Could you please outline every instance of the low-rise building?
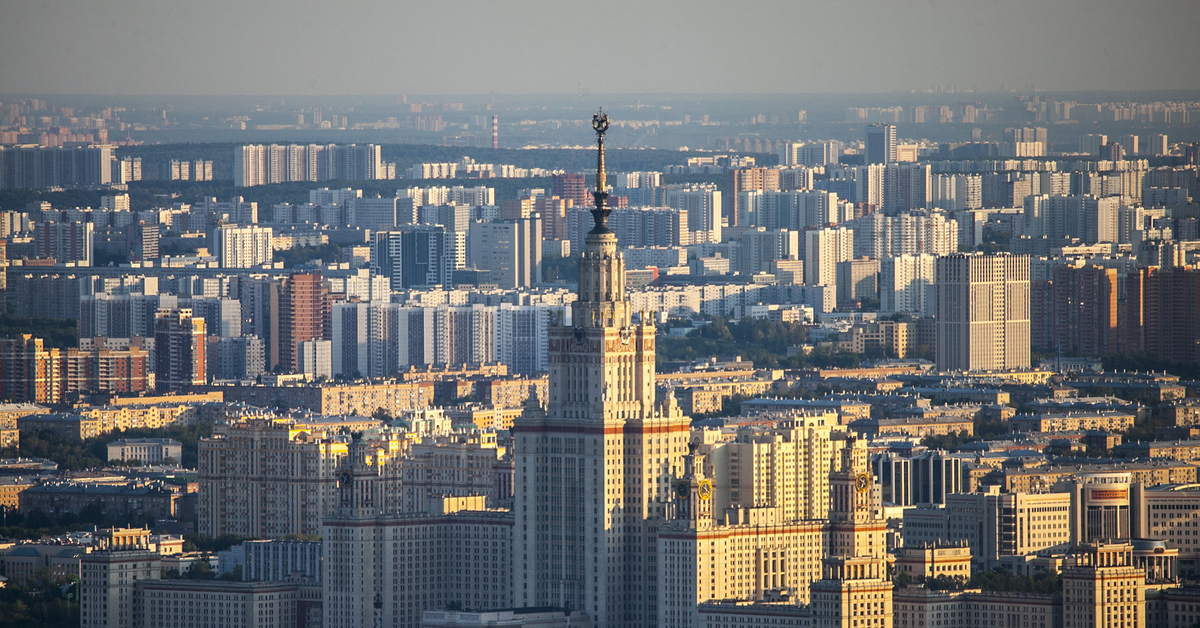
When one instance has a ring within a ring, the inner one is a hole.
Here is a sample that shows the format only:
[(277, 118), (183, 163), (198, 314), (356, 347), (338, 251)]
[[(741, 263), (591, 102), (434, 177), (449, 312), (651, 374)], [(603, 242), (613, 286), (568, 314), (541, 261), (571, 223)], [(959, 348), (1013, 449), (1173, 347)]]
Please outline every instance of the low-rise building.
[(914, 546), (907, 546), (897, 549), (895, 566), (898, 573), (906, 574), (913, 578), (925, 578), (930, 579), (944, 576), (958, 578), (970, 579), (972, 572), (972, 549), (963, 542), (957, 544), (939, 543)]
[(256, 582), (179, 579), (147, 579), (136, 582), (136, 595), (131, 596), (140, 622), (132, 625), (144, 628), (173, 628), (185, 617), (189, 628), (316, 628), (321, 626), (322, 606), (319, 585), (293, 582)]
[[(1063, 595), (982, 591), (978, 589), (959, 591), (934, 591), (918, 585), (897, 588), (893, 594), (894, 628), (917, 628), (1003, 626), (1038, 628), (1059, 628), (1063, 626)], [(1084, 623), (1080, 626), (1100, 625)]]
[(1012, 431), (1033, 432), (1054, 432), (1088, 430), (1125, 431), (1132, 428), (1135, 422), (1135, 414), (1117, 411), (1098, 411), (1058, 414), (1016, 415), (1009, 420)]
[(161, 463), (169, 459), (178, 462), (182, 456), (182, 444), (174, 439), (164, 438), (131, 438), (112, 441), (107, 446), (107, 461), (139, 461), (144, 464), (155, 463)]
[(78, 577), (80, 573), (80, 560), (83, 555), (89, 552), (90, 548), (84, 546), (43, 543), (22, 543), (0, 551), (0, 574), (13, 583), (19, 583), (35, 578), (41, 570), (48, 569), (52, 578)]
[(13, 476), (9, 477), (0, 477), (0, 506), (10, 510), (19, 510), (19, 496), (21, 492), (35, 485), (36, 481), (32, 478), (27, 476)]
[(1191, 484), (1197, 482), (1197, 467), (1186, 462), (1173, 460), (1143, 460), (1141, 461), (1114, 461), (1105, 463), (1062, 465), (1054, 465), (1032, 468), (1014, 468), (1004, 469), (1003, 488), (1006, 492), (1047, 492), (1057, 483), (1070, 480), (1087, 475), (1095, 474), (1128, 472), (1132, 483), (1142, 483), (1148, 486), (1171, 484)]
[(114, 518), (136, 515), (144, 518), (163, 519), (174, 518), (179, 494), (160, 482), (136, 482), (118, 486), (67, 481), (46, 482), (26, 489), (19, 494), (19, 509), (26, 512), (41, 511), (52, 517), (57, 517), (68, 513), (77, 515), (85, 508), (97, 503), (104, 514)]
[(938, 415), (926, 417), (902, 417), (882, 419), (871, 419), (855, 423), (852, 427), (871, 435), (887, 434), (904, 435), (922, 438), (929, 436), (934, 436), (965, 433), (969, 436), (974, 434), (974, 419), (955, 416)]
[(592, 628), (594, 624), (585, 611), (546, 607), (544, 608), (525, 608), (506, 610), (468, 611), (429, 610), (425, 612), (420, 624), (420, 628)]
[(277, 385), (273, 386), (243, 385), (222, 386), (218, 388), (229, 402), (241, 402), (260, 407), (282, 407), (305, 410), (324, 415), (358, 415), (369, 416), (381, 408), (394, 417), (403, 412), (430, 407), (436, 394), (436, 384), (431, 381), (394, 381), (375, 383)]

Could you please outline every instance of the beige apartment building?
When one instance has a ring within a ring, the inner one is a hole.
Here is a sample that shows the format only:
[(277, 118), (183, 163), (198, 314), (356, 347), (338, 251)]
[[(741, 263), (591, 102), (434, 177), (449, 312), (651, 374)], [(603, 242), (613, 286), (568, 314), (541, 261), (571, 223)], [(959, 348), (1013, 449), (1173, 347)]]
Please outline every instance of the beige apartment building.
[[(260, 419), (251, 419), (236, 424), (217, 428), (211, 438), (201, 439), (199, 447), (199, 490), (197, 512), (199, 533), (208, 536), (232, 534), (262, 538), (298, 534), (320, 534), (322, 519), (336, 510), (338, 473), (347, 466), (351, 440), (349, 436), (309, 431), (287, 421)], [(363, 455), (372, 457), (372, 470), (382, 478), (380, 490), (388, 504), (402, 504), (400, 460), (406, 448), (397, 434), (363, 449)]]
[(1002, 254), (964, 254), (958, 253), (937, 258), (937, 271), (936, 363), (939, 370), (952, 371), (1026, 369), (1031, 365), (1029, 256)]
[(1062, 414), (1017, 415), (1008, 420), (1012, 431), (1029, 432), (1054, 432), (1092, 430), (1115, 432), (1128, 430), (1134, 426), (1135, 415), (1115, 410), (1111, 411), (1077, 412)]

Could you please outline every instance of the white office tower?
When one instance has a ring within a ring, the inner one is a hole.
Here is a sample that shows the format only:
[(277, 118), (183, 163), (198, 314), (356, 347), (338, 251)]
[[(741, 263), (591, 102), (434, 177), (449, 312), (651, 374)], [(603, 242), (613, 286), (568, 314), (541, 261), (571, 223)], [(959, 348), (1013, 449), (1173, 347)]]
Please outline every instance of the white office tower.
[(272, 228), (253, 225), (240, 226), (234, 224), (218, 225), (213, 232), (213, 245), (222, 268), (254, 268), (273, 261)]
[(937, 259), (936, 334), (936, 365), (941, 370), (998, 370), (1028, 368), (1030, 364), (1030, 262), (1028, 256), (1004, 254), (954, 254)]
[[(669, 480), (681, 471), (689, 437), (689, 422), (669, 394), (661, 404), (655, 401), (654, 325), (647, 317), (635, 321), (626, 293), (624, 260), (617, 252), (617, 237), (606, 227), (605, 193), (596, 196), (595, 227), (588, 235), (579, 262), (579, 293), (571, 308), (575, 326), (555, 325), (549, 331), (550, 355), (549, 394), (544, 411), (534, 405), (514, 423), (515, 449), (514, 603), (519, 607), (566, 606), (587, 611), (596, 627), (655, 627), (660, 595), (658, 584), (657, 532), (673, 490)], [(606, 190), (602, 142), (596, 189)], [(602, 141), (608, 118), (597, 116), (594, 122)]]
[(670, 186), (665, 189), (665, 201), (667, 206), (687, 212), (689, 228), (692, 233), (692, 243), (707, 242), (722, 242), (722, 193), (712, 184), (694, 184), (686, 186)]
[(804, 232), (806, 238), (804, 271), (806, 285), (836, 286), (836, 269), (838, 263), (854, 258), (854, 236), (852, 230), (845, 228), (827, 228)]
[(1060, 196), (1038, 195), (1026, 197), (1022, 219), (1023, 234), (1033, 238), (1044, 237), (1056, 242), (1076, 239), (1085, 244), (1119, 241), (1119, 221), (1121, 198), (1116, 196), (1099, 198), (1087, 195)]
[(880, 262), (880, 313), (885, 314), (904, 313), (922, 316), (933, 316), (936, 312), (934, 305), (936, 294), (936, 255), (918, 254), (883, 258)]
[(838, 224), (841, 217), (837, 193), (822, 191), (788, 191), (782, 192), (768, 191), (762, 193), (762, 203), (757, 222), (751, 224), (769, 229), (785, 229), (797, 231), (810, 227), (821, 227)]

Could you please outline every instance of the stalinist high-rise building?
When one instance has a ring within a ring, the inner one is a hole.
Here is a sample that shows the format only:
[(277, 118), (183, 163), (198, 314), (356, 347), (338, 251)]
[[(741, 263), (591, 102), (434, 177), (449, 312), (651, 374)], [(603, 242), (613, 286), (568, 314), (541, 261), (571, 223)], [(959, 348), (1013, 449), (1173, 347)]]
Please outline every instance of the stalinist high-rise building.
[(672, 497), (672, 478), (684, 476), (683, 457), (687, 452), (689, 424), (669, 393), (662, 404), (655, 401), (655, 329), (649, 318), (635, 317), (625, 291), (625, 261), (617, 249), (617, 237), (609, 229), (603, 143), (609, 120), (602, 111), (592, 118), (599, 145), (593, 228), (587, 235), (579, 262), (578, 300), (572, 304), (572, 326), (552, 326), (549, 332), (549, 388), (544, 410), (531, 410), (515, 422), (514, 601), (518, 607), (565, 606), (586, 611), (598, 626), (655, 626), (660, 594), (656, 562), (657, 528)]

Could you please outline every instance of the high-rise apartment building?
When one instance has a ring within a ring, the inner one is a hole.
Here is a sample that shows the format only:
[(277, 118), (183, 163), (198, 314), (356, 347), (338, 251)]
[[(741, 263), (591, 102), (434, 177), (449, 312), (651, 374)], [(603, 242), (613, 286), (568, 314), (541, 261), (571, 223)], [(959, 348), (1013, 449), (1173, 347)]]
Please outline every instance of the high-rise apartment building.
[(279, 362), (287, 372), (297, 372), (299, 367), (299, 344), (304, 341), (330, 339), (328, 320), (330, 313), (329, 292), (320, 273), (294, 273), (281, 282), (278, 301)]
[[(732, 195), (733, 207), (729, 209), (729, 214), (723, 217), (728, 226), (747, 226), (740, 223), (740, 216), (742, 212), (740, 205), (740, 196), (743, 192), (752, 191), (780, 191), (779, 170), (774, 168), (754, 167), (731, 170), (733, 185)], [(787, 163), (784, 165), (794, 165), (794, 163)]]
[(1101, 156), (1103, 149), (1108, 145), (1108, 139), (1106, 135), (1102, 134), (1087, 134), (1079, 136), (1079, 152), (1089, 155), (1097, 157)]
[(665, 205), (687, 213), (692, 243), (705, 242), (721, 242), (723, 224), (726, 219), (722, 211), (722, 194), (713, 184), (694, 184), (685, 186), (670, 186), (665, 189)]
[(225, 224), (217, 227), (212, 233), (214, 250), (223, 268), (251, 268), (267, 264), (273, 260), (274, 252), (272, 244), (273, 228), (254, 225), (241, 226), (233, 224)]
[(92, 145), (85, 147), (70, 148), (31, 146), (10, 146), (0, 147), (0, 189), (40, 189), (54, 187), (94, 187), (111, 185), (115, 147), (107, 145)]
[(11, 402), (23, 402), (49, 404), (59, 402), (64, 392), (62, 353), (59, 349), (45, 347), (43, 339), (23, 334), (11, 339), (0, 339), (0, 397)]
[(160, 392), (180, 392), (206, 383), (206, 330), (205, 319), (193, 316), (191, 308), (161, 308), (155, 315), (155, 387)]
[(1030, 364), (1030, 295), (1029, 257), (1005, 254), (954, 254), (937, 259), (937, 293), (936, 297), (937, 319), (936, 362), (940, 370), (996, 370), (1027, 368)]
[(766, 192), (762, 193), (758, 211), (748, 216), (751, 222), (744, 226), (760, 226), (772, 229), (802, 230), (811, 227), (823, 227), (842, 223), (845, 218), (842, 214), (838, 196), (835, 192), (818, 191), (800, 191)]
[(847, 304), (865, 300), (874, 301), (878, 299), (878, 279), (880, 272), (880, 261), (863, 258), (856, 258), (839, 262), (836, 269), (837, 281), (837, 302)]
[(665, 505), (673, 491), (667, 481), (680, 471), (687, 446), (689, 423), (669, 396), (667, 403), (655, 403), (654, 328), (650, 320), (635, 321), (626, 292), (624, 261), (617, 251), (617, 237), (607, 227), (603, 138), (608, 118), (597, 116), (594, 122), (601, 140), (594, 213), (595, 227), (588, 233), (579, 263), (579, 297), (572, 305), (573, 327), (555, 326), (550, 329), (550, 382), (545, 411), (530, 410), (514, 424), (516, 471), (514, 503), (515, 518), (513, 550), (515, 604), (523, 607), (553, 605), (585, 610), (599, 626), (656, 626), (659, 602), (656, 521), (665, 515)]
[(588, 192), (584, 174), (561, 173), (552, 175), (550, 196), (572, 201), (575, 206), (586, 206), (591, 204), (591, 198)]
[(931, 316), (935, 314), (936, 295), (936, 256), (927, 254), (901, 255), (880, 260), (879, 290), (880, 312), (889, 314), (902, 313), (924, 316)]
[(932, 172), (930, 164), (888, 164), (884, 172), (884, 180), (882, 204), (883, 211), (890, 213), (910, 211), (930, 207), (932, 187)]
[(866, 134), (866, 164), (889, 164), (897, 161), (897, 147), (896, 126), (887, 124), (872, 124), (867, 127)]
[(1031, 317), (1031, 336), (1042, 340), (1036, 348), (1045, 351), (1061, 351), (1066, 355), (1080, 355), (1097, 356), (1117, 351), (1119, 338), (1117, 293), (1118, 285), (1117, 269), (1098, 266), (1077, 264), (1056, 266), (1052, 271), (1049, 285), (1041, 288), (1048, 291), (1048, 310), (1041, 319)]
[(372, 144), (362, 145), (312, 145), (246, 145), (235, 148), (233, 170), (234, 185), (241, 187), (297, 181), (352, 180), (373, 180), (386, 178), (386, 170), (381, 158), (381, 146)]
[(1090, 195), (1052, 195), (1044, 194), (1024, 197), (1023, 234), (1035, 238), (1045, 237), (1055, 243), (1067, 243), (1074, 238), (1085, 244), (1119, 241), (1121, 196), (1098, 197)]
[(806, 239), (804, 272), (806, 285), (836, 286), (837, 276), (837, 264), (854, 258), (854, 233), (848, 228), (827, 228), (807, 231), (804, 234)]
[(384, 231), (373, 234), (371, 257), (371, 274), (389, 277), (392, 291), (421, 286), (451, 285), (452, 271), (465, 267), (467, 236), (466, 230), (454, 231), (440, 225), (418, 225), (395, 231)]
[(1121, 350), (1125, 352), (1150, 352), (1165, 361), (1189, 364), (1200, 364), (1200, 270), (1182, 267), (1168, 268), (1150, 267), (1129, 271), (1126, 278), (1126, 297), (1119, 316)]
[[(280, 537), (290, 534), (320, 534), (323, 519), (335, 513), (338, 506), (338, 473), (351, 463), (351, 439), (347, 436), (322, 432), (288, 422), (264, 419), (249, 419), (233, 425), (217, 427), (212, 437), (201, 440), (199, 445), (198, 476), (197, 529), (205, 536), (228, 534), (256, 537)], [(375, 462), (370, 468), (379, 480), (377, 489), (394, 511), (398, 511), (402, 502), (401, 489), (400, 446), (398, 441), (385, 435), (382, 440), (359, 443), (362, 455), (372, 455)]]
[(530, 288), (541, 282), (543, 228), (540, 213), (527, 218), (472, 223), (470, 231), (469, 249), (472, 265), (491, 271), (491, 280), (503, 289)]
[(40, 222), (34, 231), (34, 248), (35, 256), (41, 258), (51, 258), (58, 262), (72, 262), (80, 266), (92, 266), (93, 258), (94, 226), (91, 222)]

